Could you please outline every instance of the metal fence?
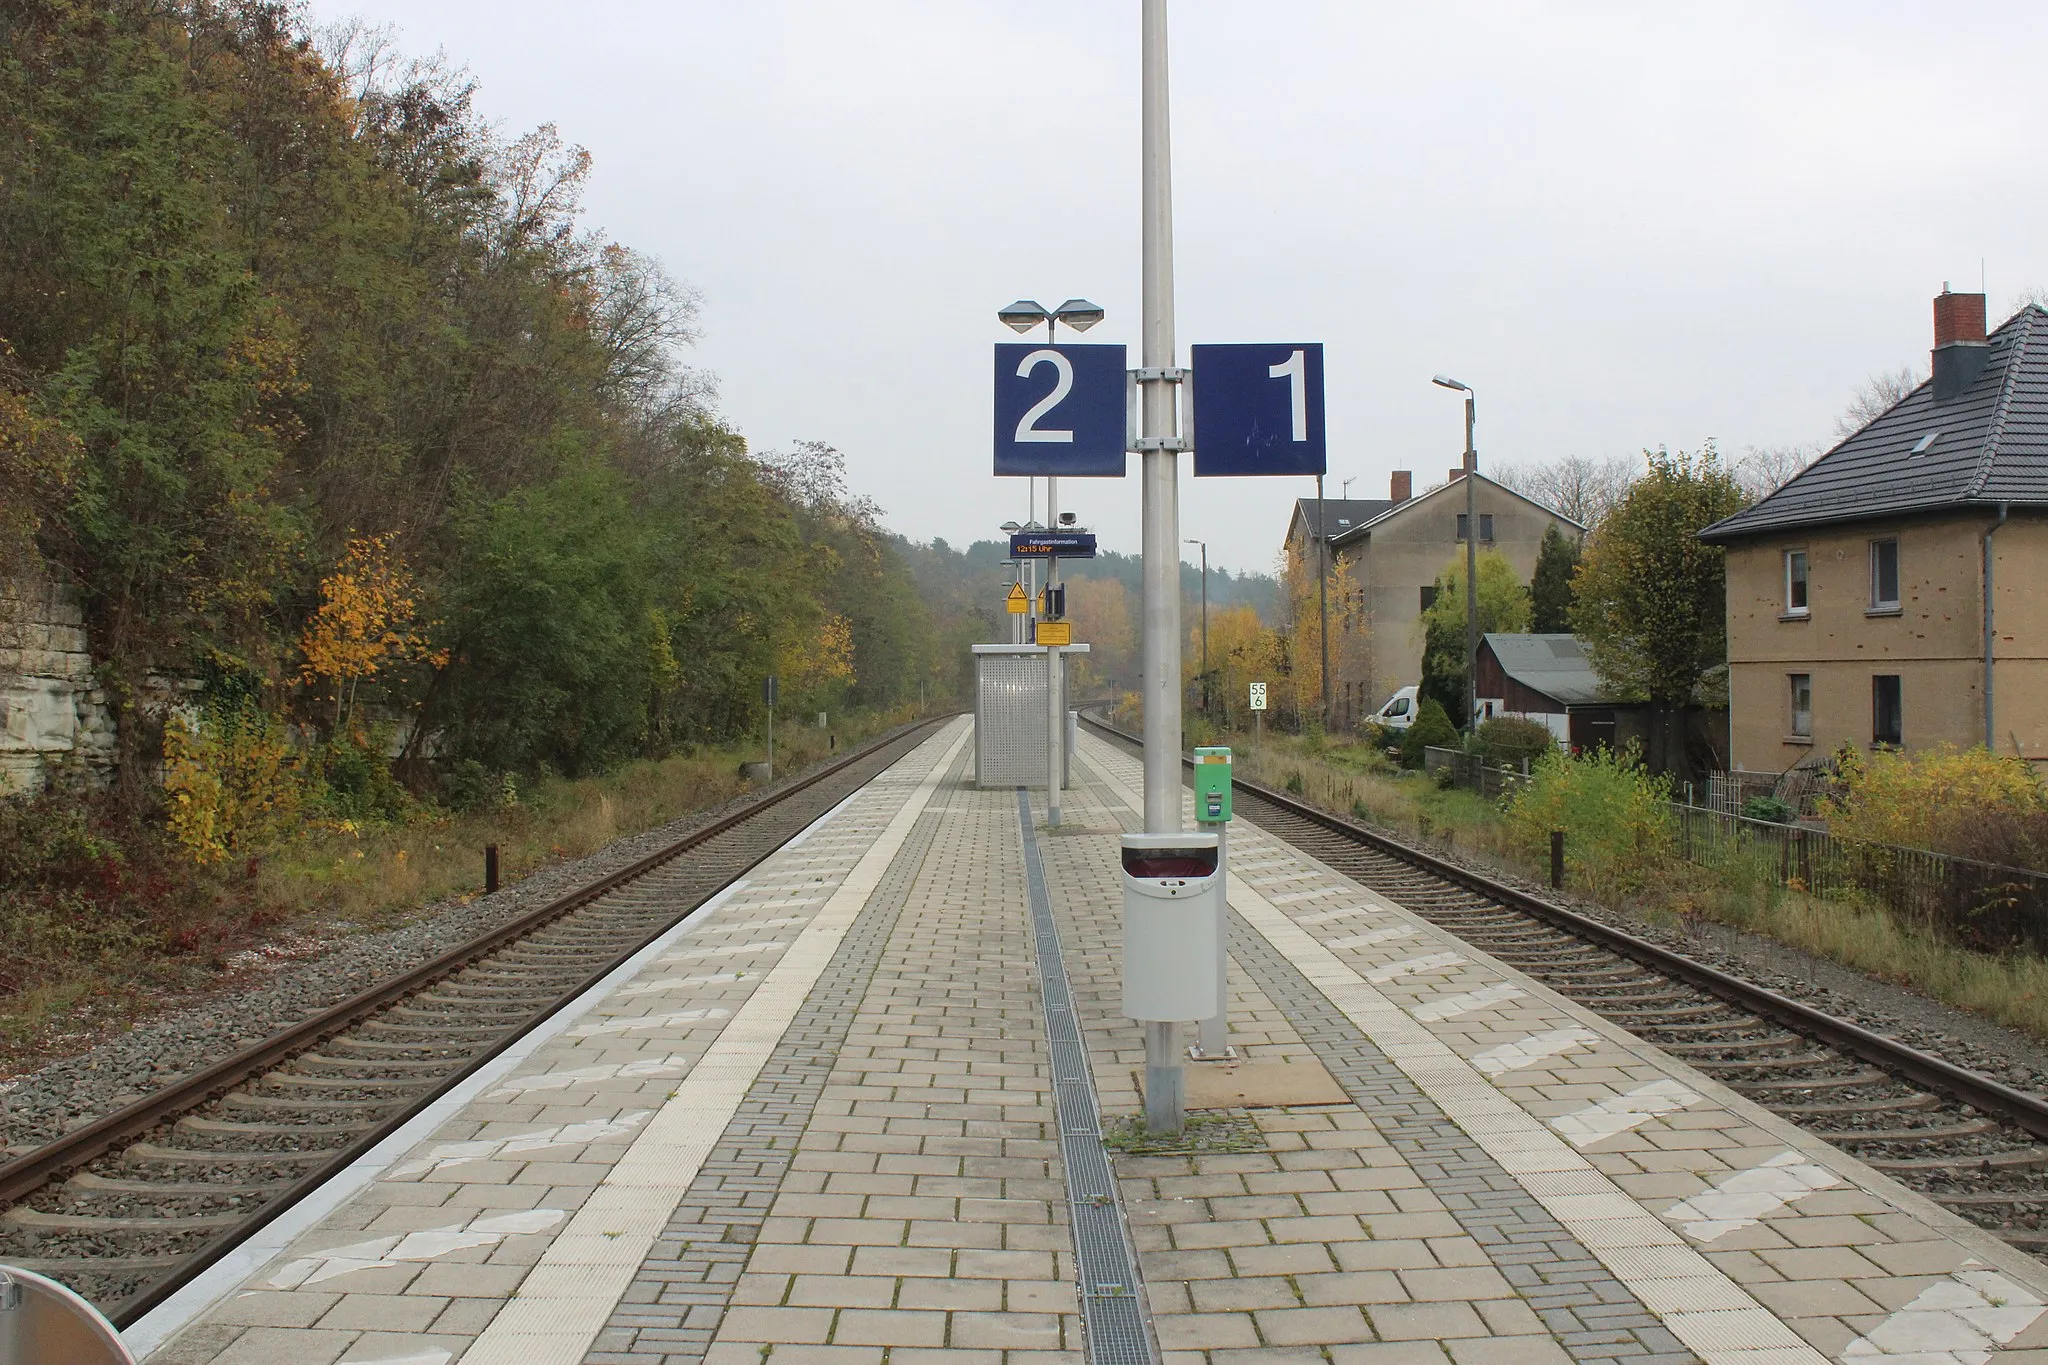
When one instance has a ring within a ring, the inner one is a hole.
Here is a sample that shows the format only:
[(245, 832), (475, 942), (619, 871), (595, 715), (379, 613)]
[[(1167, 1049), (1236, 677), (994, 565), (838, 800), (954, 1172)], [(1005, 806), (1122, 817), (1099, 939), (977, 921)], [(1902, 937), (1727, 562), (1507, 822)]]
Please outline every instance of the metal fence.
[[(1974, 948), (2048, 953), (2048, 872), (1987, 863), (1932, 851), (1837, 837), (1823, 828), (1748, 818), (1739, 813), (1742, 801), (1775, 792), (1766, 783), (1783, 775), (1731, 774), (1737, 779), (1699, 793), (1714, 804), (1670, 803), (1680, 857), (1733, 877), (1765, 882), (1824, 898), (1874, 903), (1908, 921), (1939, 930)], [(1528, 778), (1453, 748), (1427, 748), (1424, 767), (1431, 775), (1449, 769), (1456, 784), (1498, 801)]]
[(1499, 801), (1529, 778), (1525, 764), (1519, 770), (1487, 762), (1482, 756), (1447, 747), (1424, 746), (1424, 772), (1434, 778), (1446, 768), (1452, 771), (1455, 785), (1476, 791), (1488, 800)]
[(2021, 948), (2037, 953), (2048, 952), (2048, 873), (1982, 862), (1926, 850), (1842, 838), (1815, 827), (1750, 819), (1738, 814), (1673, 803), (1680, 852), (1687, 860), (1831, 899), (1868, 899), (1907, 920), (1944, 931), (1972, 947), (1995, 950)]

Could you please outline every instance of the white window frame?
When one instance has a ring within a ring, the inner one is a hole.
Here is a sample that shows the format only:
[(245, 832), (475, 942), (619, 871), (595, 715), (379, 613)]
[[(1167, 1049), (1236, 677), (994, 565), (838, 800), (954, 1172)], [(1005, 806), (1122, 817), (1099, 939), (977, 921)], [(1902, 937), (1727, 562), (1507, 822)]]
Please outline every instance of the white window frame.
[[(1808, 740), (1812, 739), (1812, 675), (1805, 673), (1789, 674), (1790, 733), (1793, 737)], [(1805, 695), (1805, 708), (1803, 712), (1800, 707), (1802, 684)]]
[[(1902, 586), (1902, 560), (1899, 537), (1872, 538), (1868, 545), (1870, 598), (1869, 612), (1875, 614), (1895, 613), (1901, 610)], [(1891, 546), (1892, 558), (1893, 596), (1889, 601), (1880, 597), (1880, 547)]]
[[(1810, 615), (1811, 589), (1811, 559), (1807, 549), (1785, 550), (1782, 557), (1783, 579), (1783, 615), (1789, 617), (1804, 617)], [(1805, 603), (1795, 604), (1793, 600), (1793, 564), (1795, 557), (1802, 562), (1803, 572), (1800, 581), (1806, 599)]]

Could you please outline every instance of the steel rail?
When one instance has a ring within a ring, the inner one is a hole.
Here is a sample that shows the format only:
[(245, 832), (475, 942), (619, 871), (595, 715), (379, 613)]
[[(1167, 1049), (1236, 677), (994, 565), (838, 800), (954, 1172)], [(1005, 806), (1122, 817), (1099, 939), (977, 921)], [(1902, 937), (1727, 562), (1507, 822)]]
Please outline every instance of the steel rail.
[[(227, 1093), (234, 1087), (360, 1023), (389, 1006), (494, 953), (887, 748), (951, 718), (942, 716), (900, 726), (798, 781), (722, 817), (396, 977), (372, 987), (0, 1167), (0, 1210), (159, 1125)], [(687, 910), (646, 934), (432, 1086), (403, 1109), (369, 1129), (201, 1248), (183, 1256), (172, 1272), (122, 1303), (111, 1316), (117, 1328), (129, 1326), (237, 1245), (354, 1162), (536, 1026), (564, 1008), (688, 914)], [(704, 898), (737, 880), (777, 850), (772, 847), (760, 853)]]
[[(1285, 811), (1590, 942), (1662, 974), (1694, 986), (1755, 1015), (1768, 1018), (1983, 1111), (2004, 1118), (2037, 1137), (2048, 1138), (2048, 1101), (1947, 1061), (1622, 930), (1440, 857), (1259, 783), (1235, 777), (1232, 785)], [(1128, 744), (1139, 742), (1135, 736), (1083, 711), (1082, 720)]]

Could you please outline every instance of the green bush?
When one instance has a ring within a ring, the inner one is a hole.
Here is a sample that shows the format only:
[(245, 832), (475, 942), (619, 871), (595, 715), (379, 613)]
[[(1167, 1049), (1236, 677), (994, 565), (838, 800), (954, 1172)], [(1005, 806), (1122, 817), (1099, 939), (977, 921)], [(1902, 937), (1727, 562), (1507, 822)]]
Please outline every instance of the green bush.
[(1551, 831), (1564, 830), (1567, 876), (1597, 896), (1625, 894), (1644, 887), (1674, 850), (1669, 777), (1651, 775), (1640, 765), (1638, 748), (1632, 744), (1620, 756), (1605, 748), (1583, 757), (1552, 749), (1535, 762), (1530, 783), (1520, 784), (1505, 806), (1506, 824), (1511, 847), (1533, 863), (1547, 860)]
[(1791, 824), (1794, 813), (1790, 804), (1778, 798), (1769, 796), (1759, 796), (1746, 799), (1741, 811), (1742, 816), (1749, 819), (1781, 824)]
[(1421, 704), (1415, 721), (1403, 735), (1400, 744), (1402, 766), (1409, 768), (1421, 768), (1424, 763), (1424, 749), (1431, 746), (1450, 747), (1458, 743), (1458, 733), (1442, 706), (1432, 698), (1425, 698)]
[(392, 775), (391, 765), (375, 735), (345, 735), (336, 737), (319, 752), (319, 773), (324, 785), (324, 805), (338, 818), (362, 822), (398, 822), (407, 816), (413, 803)]
[(1362, 725), (1360, 732), (1361, 742), (1369, 745), (1376, 750), (1383, 751), (1389, 748), (1398, 748), (1402, 736), (1402, 732), (1374, 721), (1368, 721)]
[(1478, 750), (1489, 764), (1520, 768), (1525, 759), (1532, 763), (1556, 744), (1549, 727), (1540, 722), (1521, 717), (1500, 716), (1485, 721), (1477, 730)]

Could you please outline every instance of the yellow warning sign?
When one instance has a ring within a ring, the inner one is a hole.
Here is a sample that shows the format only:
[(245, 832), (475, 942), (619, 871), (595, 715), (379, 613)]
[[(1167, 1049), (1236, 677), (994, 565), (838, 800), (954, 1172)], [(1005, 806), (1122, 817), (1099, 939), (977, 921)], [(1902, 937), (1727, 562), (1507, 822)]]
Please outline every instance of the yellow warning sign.
[(1067, 621), (1049, 621), (1041, 620), (1036, 624), (1035, 643), (1041, 646), (1068, 646), (1072, 644), (1072, 624)]
[(1021, 584), (1013, 584), (1006, 599), (1007, 613), (1012, 614), (1026, 614), (1028, 610), (1028, 598)]

